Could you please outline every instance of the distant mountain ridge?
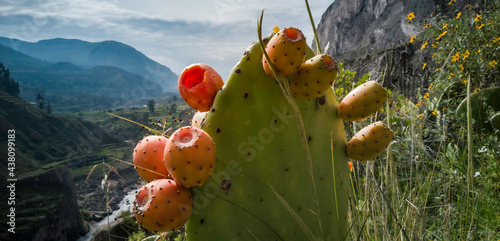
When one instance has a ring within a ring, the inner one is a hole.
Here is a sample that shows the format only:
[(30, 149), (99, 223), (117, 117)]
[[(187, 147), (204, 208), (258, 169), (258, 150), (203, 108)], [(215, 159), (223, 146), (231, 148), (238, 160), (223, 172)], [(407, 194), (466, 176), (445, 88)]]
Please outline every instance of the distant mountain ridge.
[(89, 42), (76, 39), (66, 39), (60, 38), (45, 40), (41, 40), (37, 42), (30, 42), (2, 37), (0, 37), (0, 44), (10, 48), (26, 55), (49, 63), (68, 62), (82, 68), (92, 68), (98, 66), (113, 66), (141, 77), (147, 82), (157, 83), (161, 89), (163, 93), (176, 91), (177, 75), (167, 67), (156, 62), (134, 48), (128, 45), (115, 41)]

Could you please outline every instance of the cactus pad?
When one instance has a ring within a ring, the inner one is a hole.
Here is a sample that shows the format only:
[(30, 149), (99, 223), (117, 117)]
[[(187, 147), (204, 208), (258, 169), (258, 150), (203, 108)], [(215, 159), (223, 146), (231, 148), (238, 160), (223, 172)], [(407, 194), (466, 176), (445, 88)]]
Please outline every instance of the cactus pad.
[[(217, 163), (211, 176), (203, 186), (192, 188), (193, 200), (193, 211), (186, 225), (187, 237), (189, 241), (204, 240), (341, 240), (346, 238), (348, 231), (347, 213), (349, 177), (348, 161), (345, 153), (346, 141), (343, 121), (337, 117), (336, 110), (338, 104), (331, 88), (322, 96), (310, 101), (294, 98), (303, 120), (306, 140), (301, 139), (294, 111), (275, 80), (264, 71), (262, 63), (262, 50), (257, 42), (249, 47), (240, 61), (233, 69), (223, 89), (217, 94), (212, 107), (202, 127), (213, 139), (217, 148)], [(310, 150), (312, 163), (308, 162), (306, 147)]]

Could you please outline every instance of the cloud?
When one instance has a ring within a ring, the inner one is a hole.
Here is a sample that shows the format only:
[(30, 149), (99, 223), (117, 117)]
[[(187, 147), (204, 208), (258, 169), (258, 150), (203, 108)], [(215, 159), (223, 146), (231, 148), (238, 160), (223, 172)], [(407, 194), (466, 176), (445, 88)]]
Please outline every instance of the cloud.
[[(0, 8), (0, 36), (12, 37), (28, 41), (35, 41), (52, 38), (73, 38), (91, 41), (116, 40), (132, 46), (153, 59), (171, 68), (177, 74), (186, 66), (195, 62), (203, 62), (213, 66), (224, 78), (239, 59), (247, 46), (257, 39), (256, 22), (261, 10), (266, 7), (266, 14), (264, 18), (264, 32), (270, 32), (275, 25), (282, 27), (294, 26), (302, 29), (308, 38), (308, 43), (312, 42), (312, 33), (303, 1), (227, 0), (214, 0), (206, 1), (194, 0), (172, 1), (145, 0), (141, 1), (131, 0), (47, 0), (41, 1), (19, 0), (10, 0)], [(318, 0), (310, 2), (316, 24), (330, 2)]]

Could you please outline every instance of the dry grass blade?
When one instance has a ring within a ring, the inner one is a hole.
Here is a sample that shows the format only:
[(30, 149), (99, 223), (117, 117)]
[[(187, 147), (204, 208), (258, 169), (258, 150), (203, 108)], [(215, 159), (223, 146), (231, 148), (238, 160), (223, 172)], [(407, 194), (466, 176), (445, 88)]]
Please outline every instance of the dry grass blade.
[(88, 175), (86, 179), (85, 178), (85, 182), (86, 182), (94, 171), (95, 169), (99, 164), (97, 164), (93, 166)]
[[(274, 188), (271, 185), (271, 189), (281, 203), (291, 215), (295, 221), (296, 221), (305, 233), (309, 236), (310, 240), (316, 240), (312, 232), (307, 226), (305, 223), (300, 217), (281, 196), (278, 192), (276, 192)], [(310, 211), (313, 213), (314, 213), (311, 209)]]
[(115, 173), (116, 174), (121, 178), (121, 176), (116, 169), (112, 166), (108, 164), (104, 164), (108, 167), (109, 171), (108, 172), (108, 177), (111, 171)]
[(109, 206), (112, 201), (114, 200), (115, 196), (114, 196), (107, 202), (106, 206)]
[(168, 176), (161, 173), (156, 172), (152, 170), (146, 168), (135, 164), (124, 161), (117, 158), (111, 157), (110, 155), (109, 159), (110, 158), (117, 161), (133, 166), (137, 168), (140, 168), (149, 172), (151, 172), (155, 174), (159, 175), (163, 177), (168, 178)]
[(161, 131), (155, 130), (144, 125), (134, 121), (117, 115), (110, 113), (105, 113), (107, 114), (121, 119), (132, 123), (138, 125), (147, 130), (151, 132), (155, 133), (159, 135), (162, 135), (165, 134)]
[(306, 136), (304, 124), (300, 111), (296, 103), (293, 98), (288, 81), (282, 76), (276, 70), (269, 56), (265, 50), (264, 43), (262, 37), (262, 24), (263, 20), (264, 10), (262, 10), (261, 16), (257, 23), (257, 28), (259, 43), (262, 51), (282, 91), (284, 96), (294, 111), (295, 117), (297, 124), (298, 130), (301, 140), (303, 147), (306, 153), (306, 159), (307, 161), (309, 174), (313, 188), (314, 199), (316, 207), (318, 214), (318, 222), (321, 234), (323, 237), (323, 232), (319, 209), (319, 204), (316, 185), (314, 177), (312, 159)]

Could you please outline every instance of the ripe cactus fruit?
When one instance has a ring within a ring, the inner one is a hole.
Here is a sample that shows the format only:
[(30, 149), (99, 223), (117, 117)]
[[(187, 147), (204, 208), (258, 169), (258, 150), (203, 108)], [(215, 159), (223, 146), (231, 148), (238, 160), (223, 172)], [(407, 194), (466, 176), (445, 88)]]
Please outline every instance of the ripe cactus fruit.
[(191, 121), (191, 126), (199, 128), (202, 126), (205, 119), (208, 114), (208, 112), (203, 112), (197, 111), (193, 116), (192, 120)]
[(191, 187), (203, 185), (212, 173), (216, 160), (215, 144), (212, 138), (203, 130), (192, 126), (186, 126), (175, 131), (170, 137), (165, 147), (164, 156), (164, 162), (171, 176), (176, 182), (185, 187)]
[(168, 140), (166, 137), (162, 136), (155, 135), (151, 135), (143, 138), (136, 146), (133, 153), (133, 162), (136, 166), (135, 168), (142, 179), (143, 179), (147, 182), (150, 182), (156, 179), (166, 178), (168, 176), (168, 172), (166, 168), (162, 162), (163, 159), (165, 146)]
[(337, 75), (337, 64), (332, 57), (324, 54), (320, 54), (313, 57), (301, 65), (297, 73), (292, 78), (290, 84), (290, 88), (293, 94), (298, 97), (304, 99), (308, 99), (308, 100), (322, 96), (331, 86)]
[(173, 231), (181, 227), (186, 222), (192, 211), (193, 204), (191, 194), (189, 190), (177, 184), (174, 180), (168, 179), (160, 179), (151, 182), (142, 187), (136, 195), (136, 199), (133, 203), (134, 216), (141, 225), (143, 227), (153, 232), (160, 232)]
[[(300, 66), (304, 61), (307, 50), (307, 46), (306, 39), (301, 30), (291, 27), (289, 28), (285, 28), (273, 36), (266, 45), (266, 51), (272, 61), (272, 63), (278, 72), (285, 77), (287, 77), (296, 73)], [(262, 59), (263, 67), (266, 73), (271, 76), (274, 76), (265, 56), (263, 54)]]
[(208, 111), (212, 106), (213, 100), (218, 91), (221, 89), (224, 84), (220, 75), (211, 67), (205, 64), (197, 63), (198, 64), (193, 64), (185, 68), (180, 75), (178, 81), (178, 88), (180, 94), (187, 104), (201, 112)]
[(392, 140), (393, 136), (393, 131), (382, 122), (380, 121), (375, 123), (374, 123), (367, 126), (358, 132), (347, 144), (346, 148), (347, 156), (352, 159), (362, 161), (371, 160), (381, 154), (382, 151), (385, 150)]
[(365, 119), (370, 116), (378, 110), (382, 106), (385, 101), (387, 97), (387, 90), (375, 81), (369, 81), (352, 90), (341, 102), (337, 108), (337, 113), (339, 117), (345, 120), (352, 121), (360, 121)]

